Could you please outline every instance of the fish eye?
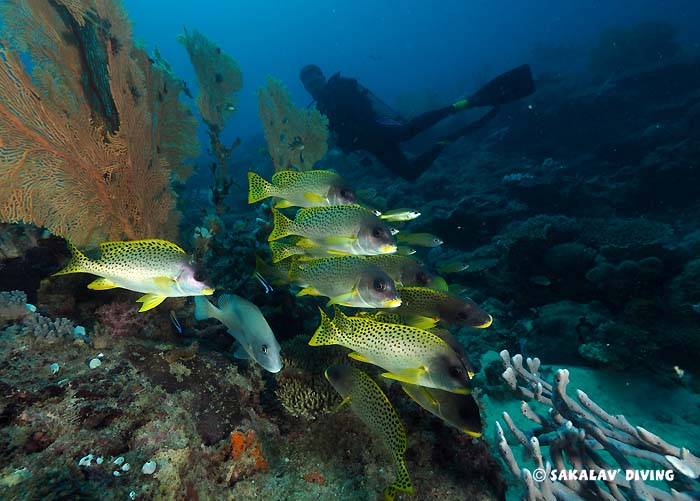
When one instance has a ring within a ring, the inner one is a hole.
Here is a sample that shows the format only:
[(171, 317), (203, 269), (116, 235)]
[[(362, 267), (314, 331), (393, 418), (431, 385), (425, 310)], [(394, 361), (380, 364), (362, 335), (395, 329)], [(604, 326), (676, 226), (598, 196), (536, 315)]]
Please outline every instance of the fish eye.
[(421, 285), (425, 285), (429, 283), (429, 278), (427, 273), (423, 271), (419, 271), (416, 275), (416, 282)]
[(467, 320), (468, 318), (468, 314), (464, 311), (459, 311), (457, 314), (458, 319), (463, 320)]
[(372, 236), (376, 238), (381, 238), (379, 237), (383, 236), (383, 232), (382, 228), (379, 227), (375, 227), (372, 231)]
[(340, 194), (344, 199), (354, 199), (354, 194), (352, 190), (348, 188), (345, 188), (341, 189)]
[(193, 278), (197, 281), (202, 281), (205, 279), (205, 275), (203, 271), (199, 270), (198, 270), (194, 272)]
[(382, 292), (386, 290), (387, 288), (387, 282), (382, 279), (378, 278), (374, 280), (373, 285), (374, 289), (377, 291)]
[(449, 368), (449, 374), (454, 378), (461, 378), (464, 376), (464, 372), (461, 368), (456, 366), (453, 366)]
[(264, 344), (261, 346), (261, 350), (263, 354), (267, 354), (268, 350), (268, 346)]

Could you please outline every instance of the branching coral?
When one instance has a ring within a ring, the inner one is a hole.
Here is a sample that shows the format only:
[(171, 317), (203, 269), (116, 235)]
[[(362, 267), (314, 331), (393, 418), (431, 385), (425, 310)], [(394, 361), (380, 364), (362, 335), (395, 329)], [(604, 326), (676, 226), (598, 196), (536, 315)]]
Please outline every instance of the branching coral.
[(268, 78), (266, 87), (257, 90), (259, 115), (264, 127), (267, 144), (276, 170), (287, 170), (291, 169), (308, 170), (327, 153), (328, 120), (316, 110), (305, 110), (297, 108), (291, 101), (289, 93), (280, 82), (272, 78)]
[(224, 212), (224, 200), (228, 193), (231, 183), (228, 174), (227, 163), (232, 152), (240, 143), (240, 139), (236, 138), (230, 148), (223, 144), (220, 137), (221, 132), (236, 109), (237, 98), (236, 93), (241, 90), (243, 83), (242, 74), (235, 60), (225, 53), (219, 47), (196, 30), (191, 33), (185, 28), (185, 33), (178, 37), (178, 41), (186, 48), (199, 82), (199, 93), (197, 97), (197, 106), (203, 120), (207, 126), (211, 145), (210, 152), (215, 160), (210, 166), (215, 183), (212, 189), (213, 201), (218, 213)]
[[(503, 418), (512, 433), (534, 459), (536, 468), (532, 470), (520, 466), (507, 442), (501, 425), (497, 424), (496, 437), (500, 453), (510, 469), (526, 486), (526, 499), (538, 500), (621, 499), (631, 498), (649, 500), (694, 499), (698, 493), (697, 479), (700, 474), (700, 460), (687, 449), (674, 446), (641, 427), (634, 427), (621, 415), (614, 416), (607, 413), (582, 391), (577, 391), (578, 403), (568, 395), (569, 371), (557, 370), (552, 385), (538, 374), (540, 359), (527, 359), (524, 367), (522, 355), (511, 357), (505, 349), (501, 354), (505, 369), (503, 378), (513, 390), (530, 400), (534, 400), (550, 408), (547, 414), (536, 413), (524, 400), (520, 409), (526, 418), (537, 424), (535, 429), (526, 433), (519, 429), (507, 413), (503, 412)], [(627, 478), (627, 472), (634, 470), (636, 461), (640, 459), (674, 472), (679, 483), (669, 492), (648, 484), (637, 478)], [(558, 472), (566, 473), (573, 469), (582, 472), (618, 472), (607, 474), (603, 482), (592, 479), (576, 480), (569, 478), (559, 481)], [(542, 447), (548, 447), (551, 463), (544, 458)]]
[[(114, 239), (152, 237), (172, 238), (176, 231), (173, 196), (170, 190), (168, 162), (174, 159), (160, 154), (160, 131), (153, 108), (153, 97), (144, 71), (148, 61), (133, 45), (130, 26), (124, 11), (115, 0), (56, 1), (32, 0), (9, 0), (0, 6), (3, 22), (0, 47), (0, 221), (34, 223), (81, 245)], [(32, 63), (26, 66), (20, 56), (27, 54)]]

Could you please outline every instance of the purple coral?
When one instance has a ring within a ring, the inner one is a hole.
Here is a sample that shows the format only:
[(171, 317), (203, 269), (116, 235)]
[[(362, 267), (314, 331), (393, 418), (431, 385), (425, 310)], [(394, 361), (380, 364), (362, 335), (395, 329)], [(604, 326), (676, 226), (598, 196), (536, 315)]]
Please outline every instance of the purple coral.
[(105, 329), (109, 335), (119, 337), (124, 337), (136, 335), (145, 325), (145, 319), (132, 304), (125, 302), (115, 301), (100, 306), (95, 312), (96, 318)]

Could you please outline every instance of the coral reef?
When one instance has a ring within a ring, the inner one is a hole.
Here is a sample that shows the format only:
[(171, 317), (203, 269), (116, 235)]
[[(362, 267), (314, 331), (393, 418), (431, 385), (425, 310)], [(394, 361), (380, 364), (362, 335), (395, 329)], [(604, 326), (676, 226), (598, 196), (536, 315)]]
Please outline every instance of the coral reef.
[[(526, 489), (525, 495), (531, 499), (584, 499), (594, 497), (624, 499), (623, 492), (635, 499), (692, 499), (700, 490), (696, 480), (700, 475), (700, 459), (685, 448), (673, 446), (644, 428), (632, 426), (623, 415), (610, 415), (583, 392), (577, 391), (578, 403), (568, 395), (569, 373), (566, 369), (556, 371), (553, 383), (546, 382), (538, 373), (540, 362), (538, 358), (526, 360), (527, 368), (523, 364), (523, 355), (510, 356), (506, 350), (501, 355), (505, 369), (503, 378), (514, 392), (552, 408), (548, 414), (537, 412), (526, 402), (522, 402), (521, 413), (538, 426), (532, 431), (524, 432), (516, 426), (507, 411), (501, 416), (517, 440), (533, 458), (537, 470), (519, 466), (498, 422), (496, 435), (499, 451), (513, 474), (522, 480)], [(667, 481), (677, 480), (671, 491), (661, 489), (637, 477), (628, 478), (628, 474), (640, 468), (640, 460), (673, 473), (662, 477)], [(615, 473), (604, 478), (568, 479), (560, 476), (573, 468), (598, 474), (602, 471)], [(548, 448), (551, 462), (544, 460), (544, 447)], [(608, 455), (603, 455), (598, 451), (605, 451)]]
[(327, 150), (328, 128), (327, 119), (316, 110), (310, 110), (298, 109), (291, 101), (289, 93), (284, 87), (282, 83), (272, 78), (268, 78), (266, 87), (257, 90), (259, 115), (264, 128), (269, 152), (276, 170), (294, 169), (303, 170), (309, 170), (313, 168), (315, 163), (325, 155)]
[[(11, 1), (2, 4), (3, 27), (8, 41), (0, 51), (0, 133), (3, 145), (0, 172), (0, 217), (3, 221), (32, 223), (81, 245), (124, 238), (155, 237), (173, 237), (177, 223), (166, 158), (161, 154), (157, 129), (160, 123), (152, 113), (153, 95), (140, 64), (150, 64), (147, 57), (132, 58), (140, 50), (133, 46), (128, 19), (116, 1), (80, 3), (73, 2)], [(33, 74), (29, 74), (19, 54), (31, 54)]]

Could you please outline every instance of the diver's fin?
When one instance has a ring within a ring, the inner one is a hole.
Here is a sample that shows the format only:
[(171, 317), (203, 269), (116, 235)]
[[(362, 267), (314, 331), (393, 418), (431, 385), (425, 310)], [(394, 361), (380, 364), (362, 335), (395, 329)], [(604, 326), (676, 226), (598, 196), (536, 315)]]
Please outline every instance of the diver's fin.
[(494, 78), (483, 86), (467, 100), (467, 106), (455, 107), (456, 111), (467, 108), (487, 106), (496, 106), (529, 96), (534, 93), (535, 89), (530, 66), (526, 64), (517, 67)]
[(299, 292), (295, 295), (299, 297), (308, 295), (313, 296), (322, 296), (322, 294), (317, 291), (314, 287), (310, 286), (308, 286), (299, 291)]
[(115, 284), (107, 278), (99, 278), (88, 284), (87, 288), (94, 290), (106, 290), (115, 288), (120, 287)]
[(336, 304), (344, 306), (352, 306), (351, 302), (357, 295), (357, 293), (354, 289), (353, 291), (336, 296), (332, 298), (328, 301), (327, 306), (336, 305)]
[(401, 370), (400, 373), (387, 372), (380, 374), (384, 377), (388, 379), (392, 379), (401, 382), (412, 384), (419, 384), (420, 378), (426, 374), (425, 369), (421, 368), (410, 368)]
[(248, 172), (248, 182), (249, 186), (248, 199), (248, 203), (251, 204), (275, 195), (276, 191), (274, 186), (257, 174), (251, 171), (252, 172)]
[(144, 312), (154, 308), (163, 302), (167, 297), (156, 294), (150, 293), (144, 295), (138, 299), (137, 298), (137, 302), (143, 303), (138, 312)]
[(367, 363), (371, 363), (371, 361), (369, 360), (364, 356), (356, 352), (352, 352), (348, 354), (348, 357), (361, 362)]
[(326, 198), (321, 195), (314, 193), (308, 192), (304, 192), (303, 195), (304, 199), (305, 199), (312, 203), (320, 205), (326, 203)]
[(416, 315), (414, 316), (406, 317), (404, 323), (409, 326), (425, 330), (433, 328), (439, 321), (439, 318), (434, 318), (423, 316)]

